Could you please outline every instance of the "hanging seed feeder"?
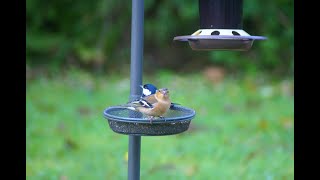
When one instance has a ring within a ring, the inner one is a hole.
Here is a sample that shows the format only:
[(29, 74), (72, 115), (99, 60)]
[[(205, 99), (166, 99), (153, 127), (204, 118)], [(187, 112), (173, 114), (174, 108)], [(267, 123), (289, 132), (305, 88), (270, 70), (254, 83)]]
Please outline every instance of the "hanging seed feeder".
[(223, 50), (246, 51), (252, 47), (254, 40), (265, 40), (267, 37), (259, 36), (252, 36), (246, 32), (242, 28), (242, 8), (243, 0), (199, 0), (200, 28), (200, 29), (190, 35), (174, 37), (173, 41), (184, 41), (189, 43), (190, 47), (194, 50)]

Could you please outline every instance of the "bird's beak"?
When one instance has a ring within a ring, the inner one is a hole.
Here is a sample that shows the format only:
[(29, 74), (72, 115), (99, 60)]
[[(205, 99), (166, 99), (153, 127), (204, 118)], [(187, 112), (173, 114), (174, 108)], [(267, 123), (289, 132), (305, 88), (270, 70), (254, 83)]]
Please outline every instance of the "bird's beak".
[(141, 88), (144, 88), (142, 87), (144, 86), (140, 85)]

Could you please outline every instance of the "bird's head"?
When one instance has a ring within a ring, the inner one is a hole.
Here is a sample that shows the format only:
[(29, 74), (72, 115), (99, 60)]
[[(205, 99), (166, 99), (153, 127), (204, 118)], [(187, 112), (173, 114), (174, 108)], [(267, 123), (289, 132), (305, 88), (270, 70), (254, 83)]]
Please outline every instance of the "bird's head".
[(142, 97), (148, 96), (152, 94), (155, 94), (157, 90), (157, 87), (152, 84), (145, 84), (142, 86), (141, 84), (140, 88), (141, 87), (143, 91), (142, 93)]
[(162, 89), (158, 89), (155, 94), (156, 99), (167, 100), (169, 99), (169, 90), (166, 88), (160, 88)]

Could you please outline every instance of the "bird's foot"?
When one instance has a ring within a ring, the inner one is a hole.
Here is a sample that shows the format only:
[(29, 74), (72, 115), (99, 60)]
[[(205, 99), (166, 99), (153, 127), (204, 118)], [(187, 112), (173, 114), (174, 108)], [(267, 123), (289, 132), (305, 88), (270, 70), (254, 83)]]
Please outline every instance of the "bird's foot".
[(154, 120), (154, 116), (149, 116), (148, 118), (150, 122), (151, 125), (152, 123), (153, 118)]
[(159, 116), (159, 118), (164, 120), (166, 123), (166, 118), (163, 116)]

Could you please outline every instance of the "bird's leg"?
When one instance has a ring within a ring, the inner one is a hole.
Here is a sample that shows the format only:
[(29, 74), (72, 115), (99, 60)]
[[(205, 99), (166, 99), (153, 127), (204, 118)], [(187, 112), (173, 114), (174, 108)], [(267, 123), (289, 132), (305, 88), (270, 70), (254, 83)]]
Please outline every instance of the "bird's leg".
[(152, 124), (152, 120), (154, 119), (154, 116), (149, 116), (148, 119), (150, 120), (150, 124)]
[(159, 118), (163, 119), (166, 123), (166, 120), (164, 116), (159, 116)]

